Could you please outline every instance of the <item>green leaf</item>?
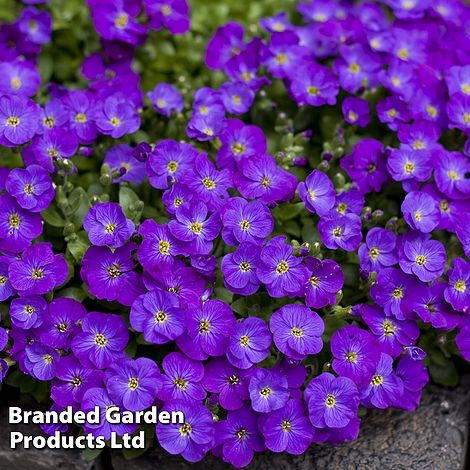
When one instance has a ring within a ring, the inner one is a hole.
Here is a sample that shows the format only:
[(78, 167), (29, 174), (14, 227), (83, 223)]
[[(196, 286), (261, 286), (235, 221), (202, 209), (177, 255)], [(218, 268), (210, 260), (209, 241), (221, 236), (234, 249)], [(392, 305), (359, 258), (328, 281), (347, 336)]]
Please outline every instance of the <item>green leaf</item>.
[(233, 298), (233, 293), (223, 287), (218, 287), (214, 288), (215, 297), (218, 299), (223, 301), (229, 304), (232, 302)]
[(93, 448), (95, 449), (87, 448), (82, 451), (82, 455), (85, 460), (89, 462), (93, 461), (94, 460), (102, 453), (103, 449), (101, 449)]
[(434, 382), (438, 384), (443, 386), (454, 387), (458, 385), (459, 381), (459, 374), (457, 369), (454, 363), (450, 360), (444, 359), (443, 361), (439, 357), (439, 362), (431, 361), (429, 365), (429, 372), (431, 377)]
[(81, 231), (76, 235), (78, 235), (76, 239), (72, 241), (68, 242), (67, 247), (70, 252), (78, 265), (80, 263), (85, 253), (88, 249), (90, 245), (87, 235), (85, 231)]
[(134, 221), (138, 221), (140, 218), (143, 210), (136, 210), (135, 204), (140, 202), (139, 196), (130, 188), (126, 186), (122, 186), (119, 191), (119, 202), (124, 212), (127, 217)]
[(85, 292), (81, 289), (77, 287), (69, 287), (62, 290), (56, 294), (56, 297), (63, 298), (68, 298), (76, 300), (81, 303), (82, 302), (87, 298), (87, 293)]
[(41, 212), (41, 215), (45, 222), (50, 225), (54, 227), (64, 227), (65, 223), (65, 221), (58, 212), (56, 208), (52, 205), (50, 205), (46, 210)]

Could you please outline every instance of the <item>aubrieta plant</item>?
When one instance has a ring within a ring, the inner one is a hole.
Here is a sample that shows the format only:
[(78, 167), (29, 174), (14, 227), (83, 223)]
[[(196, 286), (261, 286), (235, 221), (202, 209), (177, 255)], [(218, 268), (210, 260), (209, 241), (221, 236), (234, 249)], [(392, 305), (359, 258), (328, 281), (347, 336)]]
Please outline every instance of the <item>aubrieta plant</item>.
[[(0, 295), (3, 323), (0, 332), (0, 379), (58, 410), (71, 405), (78, 411), (118, 404), (123, 410), (142, 411), (153, 405), (185, 413), (185, 424), (148, 427), (148, 447), (157, 444), (193, 463), (210, 452), (238, 468), (248, 465), (258, 451), (305, 453), (312, 443), (338, 444), (357, 438), (368, 408), (415, 410), (427, 381), (455, 387), (470, 355), (470, 8), (461, 0), (301, 1), (297, 4), (279, 2), (252, 2), (242, 11), (228, 1), (225, 13), (212, 2), (177, 0), (99, 0), (56, 2), (24, 0), (25, 5), (7, 1), (0, 30)], [(105, 437), (139, 430), (136, 426), (86, 425), (84, 431)], [(66, 428), (47, 426), (47, 433)]]

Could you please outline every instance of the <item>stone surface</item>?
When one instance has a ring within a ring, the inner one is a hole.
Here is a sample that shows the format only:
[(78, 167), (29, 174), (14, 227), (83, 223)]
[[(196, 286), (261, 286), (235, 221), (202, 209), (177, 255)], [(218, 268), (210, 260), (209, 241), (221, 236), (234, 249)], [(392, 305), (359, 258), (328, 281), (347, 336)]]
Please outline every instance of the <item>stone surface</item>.
[[(457, 470), (465, 468), (465, 459), (468, 441), (468, 432), (470, 412), (470, 377), (466, 377), (461, 386), (453, 390), (447, 390), (431, 385), (424, 392), (421, 405), (415, 412), (410, 413), (397, 410), (373, 410), (363, 421), (360, 436), (358, 440), (334, 448), (327, 446), (312, 446), (307, 454), (295, 457), (283, 454), (264, 453), (257, 455), (246, 470), (315, 470), (319, 469), (338, 470), (429, 470)], [(227, 469), (228, 465), (211, 456), (196, 464), (190, 464), (174, 456), (168, 456), (157, 450), (153, 450), (142, 457), (133, 461), (126, 461), (118, 453), (112, 456), (112, 466), (114, 470), (145, 470), (159, 468), (167, 470), (220, 470)]]
[[(468, 433), (470, 412), (470, 377), (466, 377), (461, 386), (453, 390), (447, 390), (431, 385), (425, 390), (420, 408), (412, 413), (395, 410), (373, 411), (363, 420), (360, 438), (356, 441), (333, 448), (328, 446), (313, 446), (306, 455), (296, 457), (283, 454), (264, 453), (257, 455), (247, 470), (317, 470), (321, 469), (336, 470), (425, 470), (457, 470), (465, 468), (465, 456), (469, 437)], [(6, 408), (0, 410), (0, 469), (14, 468), (20, 470), (50, 470), (54, 468), (73, 470), (141, 470), (159, 469), (170, 470), (226, 470), (229, 465), (209, 455), (200, 463), (192, 464), (156, 449), (137, 459), (126, 461), (118, 451), (103, 453), (97, 461), (88, 464), (77, 450), (10, 450), (9, 445), (9, 433), (14, 430), (29, 434), (40, 433), (38, 426), (22, 425), (8, 425)]]

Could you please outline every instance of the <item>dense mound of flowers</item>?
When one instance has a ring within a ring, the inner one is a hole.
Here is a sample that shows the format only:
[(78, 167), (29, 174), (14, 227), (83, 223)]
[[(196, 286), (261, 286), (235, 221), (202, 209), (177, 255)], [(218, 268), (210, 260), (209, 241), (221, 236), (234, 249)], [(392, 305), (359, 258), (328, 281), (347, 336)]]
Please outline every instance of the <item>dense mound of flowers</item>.
[[(258, 451), (304, 453), (312, 443), (337, 444), (357, 438), (365, 408), (416, 408), (429, 377), (442, 385), (455, 385), (470, 353), (470, 8), (459, 0), (301, 1), (296, 10), (262, 18), (258, 28), (231, 21), (212, 31), (204, 55), (188, 75), (175, 75), (171, 83), (158, 80), (141, 69), (152, 43), (164, 37), (175, 55), (180, 43), (171, 36), (191, 34), (190, 8), (186, 0), (87, 0), (86, 15), (95, 28), (93, 44), (81, 44), (85, 56), (73, 81), (65, 71), (48, 69), (43, 49), (59, 43), (61, 25), (55, 26), (47, 2), (27, 0), (16, 21), (0, 25), (0, 296), (3, 325), (0, 329), (0, 378), (60, 410), (67, 406), (85, 410), (112, 405), (136, 412), (156, 404), (167, 410), (184, 410), (184, 425), (156, 425), (156, 440), (165, 450), (193, 462), (210, 452), (239, 468), (247, 465)], [(108, 438), (111, 432), (134, 433), (136, 425), (85, 426), (85, 431)]]

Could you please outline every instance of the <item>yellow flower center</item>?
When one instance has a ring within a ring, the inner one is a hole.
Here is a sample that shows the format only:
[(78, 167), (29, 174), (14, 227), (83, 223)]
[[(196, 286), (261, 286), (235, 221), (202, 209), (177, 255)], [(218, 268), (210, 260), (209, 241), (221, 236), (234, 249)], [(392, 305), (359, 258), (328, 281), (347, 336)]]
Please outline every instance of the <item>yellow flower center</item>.
[(232, 153), (236, 155), (240, 155), (244, 152), (246, 147), (242, 144), (238, 142), (235, 142), (231, 147)]
[(342, 228), (339, 226), (337, 226), (333, 231), (333, 236), (336, 238), (340, 238), (342, 234)]
[(164, 240), (160, 240), (159, 243), (159, 250), (160, 254), (165, 255), (169, 255), (170, 247), (170, 242)]
[(0, 285), (5, 285), (8, 280), (8, 278), (2, 275), (0, 275)]
[(463, 116), (463, 120), (465, 124), (470, 124), (470, 113), (466, 112), (465, 112)]
[(242, 428), (236, 431), (235, 434), (239, 440), (244, 440), (248, 435), (248, 434), (247, 430)]
[(348, 116), (349, 120), (353, 122), (357, 121), (358, 117), (358, 114), (352, 111), (349, 111)]
[(241, 102), (241, 97), (238, 95), (233, 95), (232, 98), (232, 102), (236, 104), (240, 104)]
[(14, 116), (11, 116), (7, 119), (6, 124), (7, 126), (16, 127), (20, 124), (20, 120), (18, 117)]
[(102, 348), (106, 347), (108, 340), (103, 334), (99, 333), (95, 336), (94, 342), (96, 345)]
[(118, 117), (114, 116), (116, 117), (112, 117), (110, 121), (111, 123), (114, 127), (118, 127), (121, 123), (121, 121)]
[(468, 83), (463, 83), (461, 86), (461, 90), (464, 94), (469, 95), (470, 95), (470, 84)]
[(18, 215), (14, 213), (9, 216), (9, 222), (10, 228), (14, 229), (18, 229), (20, 225), (20, 219)]
[(168, 5), (164, 5), (161, 7), (161, 11), (164, 16), (168, 16), (171, 15), (172, 11), (170, 6)]
[(344, 214), (346, 212), (348, 205), (344, 203), (340, 203), (337, 207), (337, 211), (341, 214)]
[(265, 188), (268, 188), (270, 186), (271, 182), (269, 178), (265, 177), (263, 177), (261, 181), (261, 185)]
[(122, 273), (119, 265), (115, 263), (107, 268), (108, 275), (112, 278), (114, 279), (120, 276)]
[(415, 211), (414, 216), (415, 220), (419, 221), (418, 222), (422, 220), (422, 217), (419, 211), (417, 211), (419, 210)]
[(298, 338), (302, 338), (303, 336), (303, 332), (301, 328), (299, 328), (293, 327), (291, 330), (291, 334), (296, 337)]
[(166, 107), (167, 103), (164, 99), (157, 99), (157, 106), (160, 108), (162, 108)]
[(182, 436), (187, 436), (188, 438), (192, 431), (192, 428), (190, 424), (189, 423), (185, 423), (180, 427), (179, 431)]
[(188, 384), (189, 383), (185, 380), (179, 377), (174, 380), (174, 385), (181, 390), (184, 391)]
[(175, 198), (174, 201), (174, 206), (177, 207), (178, 207), (184, 202), (182, 198)]
[(329, 408), (333, 408), (335, 405), (336, 404), (335, 395), (331, 394), (327, 394), (327, 396), (325, 400), (325, 405)]
[(245, 335), (244, 335), (242, 336), (241, 336), (239, 341), (241, 346), (246, 347), (247, 347), (250, 341), (249, 337)]
[(377, 247), (372, 247), (369, 252), (370, 257), (374, 260), (376, 260), (380, 254), (380, 252)]
[(216, 188), (216, 184), (215, 181), (214, 181), (208, 177), (205, 177), (202, 181), (203, 185), (209, 190), (212, 190)]
[(357, 353), (353, 351), (349, 351), (345, 356), (345, 358), (348, 362), (352, 363), (355, 363), (357, 360)]
[(286, 432), (290, 432), (291, 430), (291, 422), (288, 420), (284, 420), (281, 425), (281, 427), (282, 431)]
[(426, 262), (426, 257), (423, 255), (418, 255), (415, 257), (415, 261), (419, 266), (423, 266)]
[(24, 310), (26, 314), (31, 315), (35, 312), (35, 307), (34, 307), (30, 305), (26, 305)]
[(53, 357), (49, 354), (47, 354), (43, 356), (44, 362), (47, 364), (51, 364), (53, 361)]
[(116, 228), (116, 225), (114, 223), (110, 223), (105, 226), (105, 232), (108, 234), (113, 234)]
[(407, 60), (409, 56), (409, 52), (408, 49), (403, 47), (398, 50), (398, 57), (403, 60)]
[(160, 310), (154, 315), (154, 319), (155, 323), (165, 323), (168, 317), (166, 313), (162, 310)]
[(50, 128), (54, 127), (55, 121), (54, 117), (50, 116), (45, 118), (44, 118), (43, 122), (46, 127)]
[(415, 140), (413, 143), (413, 149), (417, 150), (421, 150), (425, 148), (425, 145), (423, 141), (421, 140)]
[(19, 77), (17, 76), (11, 78), (11, 86), (14, 90), (18, 90), (21, 87), (22, 83)]
[(248, 262), (244, 261), (245, 262), (240, 263), (239, 268), (241, 271), (246, 273), (247, 272), (251, 271), (251, 266)]
[(289, 267), (288, 263), (284, 260), (281, 260), (278, 264), (276, 268), (276, 272), (278, 275), (282, 275), (288, 272), (289, 271)]
[(453, 181), (459, 180), (460, 178), (457, 172), (451, 170), (447, 172), (447, 176)]
[(24, 193), (28, 195), (33, 195), (34, 193), (34, 189), (35, 189), (33, 184), (26, 184), (24, 187)]
[(240, 227), (243, 231), (247, 231), (250, 227), (251, 226), (250, 222), (246, 219), (244, 219), (239, 223)]
[(128, 386), (131, 391), (134, 391), (138, 388), (139, 384), (139, 379), (137, 378), (130, 378), (128, 384)]
[(414, 172), (415, 168), (415, 165), (411, 162), (406, 162), (404, 166), (404, 170), (406, 174), (410, 174)]
[(204, 128), (203, 131), (203, 133), (209, 136), (213, 136), (213, 130), (209, 128)]
[(311, 276), (309, 279), (310, 284), (314, 287), (318, 287), (320, 279), (316, 276)]
[(434, 118), (438, 115), (438, 111), (437, 108), (431, 105), (427, 105), (426, 110), (428, 114), (430, 117)]
[(307, 89), (308, 94), (312, 96), (317, 96), (320, 92), (320, 91), (317, 87), (313, 86), (309, 86)]
[(275, 60), (276, 64), (280, 65), (284, 64), (288, 62), (288, 56), (284, 53), (280, 53), (276, 56)]
[(189, 230), (198, 235), (202, 232), (203, 226), (200, 222), (192, 222), (189, 227)]
[(383, 382), (383, 376), (377, 374), (373, 376), (371, 383), (371, 385), (376, 386), (380, 386)]
[(85, 114), (81, 113), (77, 113), (75, 117), (75, 122), (80, 123), (85, 123), (87, 122), (87, 118)]
[(456, 281), (454, 285), (454, 289), (462, 293), (466, 292), (466, 282), (462, 279), (457, 281)]
[(392, 297), (397, 299), (401, 299), (403, 296), (403, 288), (399, 286), (400, 287), (396, 287), (392, 293)]
[(269, 387), (267, 386), (260, 390), (260, 395), (266, 398), (267, 397), (272, 394), (272, 389)]
[(204, 333), (209, 333), (210, 331), (211, 322), (207, 320), (201, 320), (200, 323), (199, 333), (201, 334)]
[(129, 15), (124, 12), (123, 12), (119, 14), (114, 23), (116, 27), (120, 29), (124, 29), (127, 25), (129, 21)]
[(351, 63), (348, 68), (350, 72), (354, 73), (355, 74), (359, 73), (361, 70), (361, 68), (359, 64), (355, 63)]
[(390, 336), (394, 334), (395, 332), (395, 328), (391, 321), (389, 320), (385, 320), (382, 325), (384, 333), (386, 336)]
[(397, 117), (398, 111), (394, 108), (392, 108), (387, 111), (387, 115), (391, 118), (395, 117), (396, 115)]
[(167, 166), (168, 172), (173, 174), (174, 173), (175, 173), (179, 165), (179, 163), (173, 160), (169, 162)]
[(40, 268), (36, 268), (34, 269), (33, 270), (31, 276), (33, 280), (39, 280), (43, 278), (43, 270), (39, 269)]

